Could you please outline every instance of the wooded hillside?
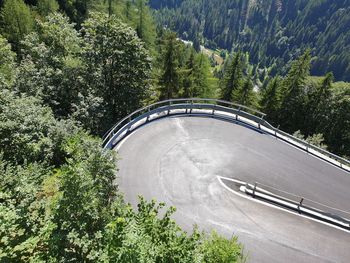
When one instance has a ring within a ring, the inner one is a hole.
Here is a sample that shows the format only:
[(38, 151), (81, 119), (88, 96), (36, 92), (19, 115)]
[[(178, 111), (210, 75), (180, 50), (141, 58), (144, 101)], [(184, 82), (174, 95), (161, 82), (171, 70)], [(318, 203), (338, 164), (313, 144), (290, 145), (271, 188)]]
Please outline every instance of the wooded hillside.
[(311, 48), (312, 60), (311, 75), (323, 75), (331, 70), (336, 80), (350, 81), (350, 0), (214, 0), (150, 0), (151, 6), (156, 9), (156, 21), (160, 24), (178, 32), (182, 38), (193, 40), (198, 39), (207, 46), (214, 49), (218, 47), (230, 50), (237, 50), (248, 51), (251, 56), (251, 62), (273, 68), (277, 72), (285, 74), (290, 66), (290, 62), (304, 52), (307, 47)]

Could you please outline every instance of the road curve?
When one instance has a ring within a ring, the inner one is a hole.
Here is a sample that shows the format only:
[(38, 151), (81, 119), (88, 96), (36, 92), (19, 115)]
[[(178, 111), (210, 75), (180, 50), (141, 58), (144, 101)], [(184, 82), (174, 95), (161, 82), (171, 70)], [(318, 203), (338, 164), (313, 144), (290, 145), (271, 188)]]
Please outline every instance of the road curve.
[(142, 195), (148, 199), (156, 199), (178, 208), (174, 217), (181, 226), (190, 231), (194, 224), (208, 231), (215, 229), (220, 233), (227, 236), (237, 234), (249, 253), (249, 262), (350, 262), (350, 233), (276, 208), (264, 205), (234, 194), (221, 185), (216, 176), (233, 178), (252, 183), (257, 181), (310, 199), (340, 209), (350, 211), (350, 174), (273, 137), (238, 124), (212, 118), (182, 116), (164, 118), (149, 123), (135, 130), (118, 145), (119, 159), (118, 185), (125, 194), (125, 199), (133, 205), (137, 204), (137, 196)]

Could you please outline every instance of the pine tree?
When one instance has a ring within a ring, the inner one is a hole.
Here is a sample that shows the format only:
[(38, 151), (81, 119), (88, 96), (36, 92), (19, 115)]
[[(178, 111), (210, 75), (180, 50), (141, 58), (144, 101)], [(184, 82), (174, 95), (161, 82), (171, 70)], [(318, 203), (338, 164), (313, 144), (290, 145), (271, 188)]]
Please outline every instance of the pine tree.
[(151, 12), (147, 4), (149, 0), (138, 0), (137, 3), (138, 16), (136, 24), (136, 30), (138, 37), (142, 39), (146, 44), (147, 48), (152, 48), (154, 45), (156, 36), (155, 33), (155, 27), (153, 19), (150, 12)]
[(304, 86), (306, 78), (309, 76), (310, 70), (310, 61), (311, 59), (310, 50), (306, 50), (304, 54), (295, 61), (292, 64), (291, 68), (283, 82), (282, 95), (283, 93), (282, 102), (280, 116), (280, 123), (283, 129), (284, 129), (288, 132), (293, 132), (300, 129), (304, 123), (304, 113), (305, 95)]
[(195, 52), (199, 52), (201, 51), (200, 42), (200, 38), (198, 34), (196, 34), (193, 40), (193, 48), (197, 51)]
[(178, 94), (179, 90), (179, 82), (180, 80), (178, 54), (178, 41), (175, 33), (168, 33), (166, 36), (163, 58), (163, 71), (160, 80), (160, 86), (161, 84), (160, 93), (160, 99), (169, 99), (174, 97)]
[(279, 89), (280, 81), (279, 77), (274, 77), (268, 84), (265, 91), (263, 92), (262, 97), (260, 103), (260, 107), (262, 111), (266, 114), (267, 114), (267, 120), (273, 123), (273, 124), (277, 124), (279, 113), (281, 101), (280, 98), (280, 91)]
[(250, 76), (248, 76), (244, 82), (244, 84), (240, 87), (232, 92), (232, 101), (239, 104), (249, 107), (255, 107), (256, 105), (256, 95), (253, 89), (254, 88), (253, 83), (251, 80)]
[(3, 26), (2, 27), (2, 33), (12, 45), (13, 49), (18, 52), (20, 51), (20, 41), (24, 39), (24, 36), (28, 34), (33, 28), (34, 24), (34, 20), (29, 7), (25, 4), (23, 0), (5, 0), (3, 8), (1, 12), (1, 18)]
[(334, 78), (332, 73), (327, 73), (321, 83), (315, 89), (311, 91), (309, 95), (309, 99), (307, 105), (308, 119), (305, 123), (305, 135), (311, 135), (315, 133), (323, 133), (330, 114), (331, 94), (332, 83)]
[(209, 80), (210, 70), (210, 63), (208, 57), (204, 54), (200, 53), (196, 56), (193, 77), (193, 85), (194, 83), (193, 92), (193, 96), (195, 97), (208, 98), (213, 97), (213, 92), (210, 88), (208, 78)]
[(193, 75), (195, 64), (195, 53), (193, 49), (192, 48), (190, 56), (187, 62), (186, 61), (186, 66), (184, 72), (185, 78), (184, 76), (183, 85), (183, 97), (188, 98), (193, 97), (193, 86), (194, 82)]
[(225, 72), (224, 79), (221, 92), (221, 99), (228, 101), (231, 101), (233, 92), (241, 87), (242, 83), (243, 75), (242, 65), (241, 52), (237, 52), (233, 58), (231, 63), (228, 67), (227, 71)]
[(51, 13), (57, 11), (59, 8), (59, 6), (56, 0), (38, 0), (37, 5), (37, 7), (39, 12), (42, 16), (46, 16)]

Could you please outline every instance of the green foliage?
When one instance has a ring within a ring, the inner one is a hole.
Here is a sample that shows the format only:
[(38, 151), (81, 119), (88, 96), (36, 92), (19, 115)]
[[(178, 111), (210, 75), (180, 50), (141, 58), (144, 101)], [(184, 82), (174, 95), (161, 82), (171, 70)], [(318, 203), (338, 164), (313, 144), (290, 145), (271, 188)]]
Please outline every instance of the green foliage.
[(332, 90), (333, 74), (329, 72), (321, 82), (316, 84), (316, 87), (309, 87), (308, 96), (308, 101), (306, 106), (308, 110), (307, 115), (308, 119), (305, 123), (304, 129), (306, 134), (312, 134), (316, 132), (323, 132), (325, 126), (330, 120), (330, 111), (329, 107), (332, 102)]
[(72, 136), (68, 137), (62, 146), (67, 155), (66, 163), (57, 170), (56, 175), (59, 180), (59, 195), (55, 201), (56, 208), (52, 211), (52, 221), (57, 227), (52, 234), (52, 238), (50, 244), (50, 251), (52, 256), (60, 259), (78, 261), (91, 261), (98, 260), (102, 253), (102, 233), (106, 224), (113, 214), (111, 210), (111, 205), (116, 199), (117, 189), (113, 182), (115, 175), (115, 160), (112, 153), (108, 152), (104, 153), (100, 146), (100, 141), (92, 138), (82, 132)]
[(154, 201), (148, 202), (140, 198), (137, 211), (133, 211), (131, 208), (127, 208), (126, 212), (123, 217), (119, 217), (111, 222), (107, 227), (108, 254), (112, 262), (194, 262), (199, 255), (198, 250), (202, 236), (195, 228), (193, 233), (189, 235), (178, 227), (171, 217), (175, 210), (174, 208), (170, 208), (162, 215), (161, 211), (165, 204), (158, 204)]
[(77, 77), (80, 71), (80, 57), (79, 59), (81, 40), (78, 33), (74, 28), (74, 24), (70, 24), (67, 18), (57, 13), (55, 13), (48, 16), (44, 22), (38, 22), (38, 31), (27, 35), (23, 42), (23, 59), (19, 68), (20, 76), (16, 84), (16, 89), (21, 92), (34, 96), (40, 97), (44, 103), (50, 106), (56, 116), (68, 116), (72, 111), (72, 104), (77, 103), (79, 79)]
[(329, 108), (330, 112), (329, 120), (323, 129), (323, 131), (326, 143), (329, 147), (329, 150), (333, 151), (345, 156), (350, 156), (350, 150), (348, 146), (350, 142), (350, 88), (335, 90), (333, 96), (332, 103)]
[(277, 124), (278, 122), (279, 113), (280, 109), (281, 99), (280, 83), (281, 83), (280, 79), (277, 77), (270, 81), (265, 91), (263, 91), (262, 96), (260, 102), (260, 107), (263, 113), (267, 114), (267, 120), (273, 123), (273, 124)]
[(241, 85), (242, 87), (243, 75), (242, 59), (240, 51), (239, 52), (234, 55), (234, 56), (228, 68), (225, 72), (225, 74), (222, 87), (221, 95), (221, 99), (228, 101), (230, 101), (234, 98), (232, 98), (234, 92), (240, 89)]
[(316, 146), (325, 150), (327, 150), (327, 145), (324, 144), (324, 138), (322, 134), (314, 134), (305, 138), (305, 137), (299, 130), (293, 133), (294, 138), (295, 137), (304, 140), (312, 145)]
[(40, 262), (44, 262), (39, 255), (46, 252), (45, 248), (47, 244), (50, 233), (55, 227), (50, 221), (50, 213), (47, 201), (52, 198), (40, 187), (45, 177), (51, 176), (51, 173), (41, 165), (35, 164), (28, 165), (27, 167), (19, 167), (12, 166), (0, 157), (0, 171), (2, 178), (0, 186), (0, 262), (27, 262), (31, 261)]
[(57, 1), (59, 5), (59, 9), (63, 11), (70, 19), (70, 20), (79, 25), (87, 18), (89, 10), (90, 5), (94, 3), (94, 2), (99, 0), (57, 0)]
[(37, 5), (37, 9), (42, 16), (46, 16), (58, 10), (59, 8), (59, 6), (56, 0), (38, 0)]
[[(151, 15), (151, 12), (147, 4), (149, 0), (137, 0), (136, 3), (137, 10), (137, 14), (136, 31), (139, 38), (143, 40), (148, 48), (153, 47), (155, 43), (155, 37), (156, 39), (155, 31), (155, 27), (154, 23), (153, 18)], [(129, 3), (128, 0), (127, 3)]]
[(185, 67), (182, 71), (182, 86), (183, 88), (181, 92), (182, 97), (189, 98), (197, 97), (202, 98), (215, 98), (215, 91), (216, 87), (210, 86), (210, 78), (212, 78), (212, 75), (210, 71), (210, 67), (209, 60), (207, 56), (201, 53), (196, 55), (194, 50), (192, 50), (188, 60), (187, 61)]
[(211, 73), (210, 68), (209, 60), (207, 56), (201, 53), (197, 55), (195, 63), (196, 63), (195, 67), (194, 76), (194, 91), (193, 96), (195, 97), (206, 98), (214, 98), (215, 96), (215, 92), (217, 87), (215, 85), (214, 87), (210, 86), (209, 79), (213, 77)]
[(250, 78), (249, 75), (242, 86), (232, 92), (232, 101), (236, 103), (250, 107), (255, 108), (257, 104), (257, 100), (256, 95), (253, 89), (253, 83)]
[(53, 142), (51, 136), (51, 128), (54, 124), (54, 119), (50, 108), (41, 106), (38, 99), (31, 97), (15, 97), (15, 95), (7, 90), (1, 90), (0, 95), (0, 147), (4, 154), (3, 159), (17, 163), (22, 163), (26, 161), (31, 162), (42, 160), (50, 160), (53, 158), (52, 154)]
[(123, 23), (113, 15), (109, 17), (105, 14), (95, 13), (92, 17), (85, 21), (82, 30), (84, 37), (83, 60), (84, 66), (84, 73), (83, 77), (90, 86), (94, 88), (103, 99), (106, 110), (104, 129), (106, 130), (110, 125), (141, 106), (142, 101), (146, 96), (149, 89), (149, 85), (148, 80), (150, 76), (151, 64), (151, 60), (148, 53), (143, 44), (137, 37), (132, 29)]
[(266, 67), (274, 66), (275, 73), (286, 74), (290, 66), (290, 62), (300, 55), (308, 47), (312, 48), (313, 59), (311, 74), (321, 76), (331, 71), (335, 74), (335, 79), (340, 80), (350, 81), (350, 56), (348, 51), (350, 47), (349, 35), (350, 7), (348, 1), (320, 0), (301, 1), (281, 0), (266, 0), (262, 1), (242, 0), (223, 1), (219, 0), (150, 0), (150, 6), (155, 9), (155, 19), (159, 25), (175, 31), (181, 38), (197, 42), (198, 35), (202, 38), (205, 46), (214, 49), (219, 48), (228, 49), (229, 51), (242, 50), (251, 53), (251, 62)]
[(306, 79), (309, 75), (310, 63), (310, 52), (308, 49), (305, 53), (292, 63), (291, 69), (289, 70), (288, 74), (284, 80), (282, 86), (282, 92), (284, 95), (282, 99), (281, 108), (282, 109), (279, 122), (284, 128), (287, 132), (292, 132), (300, 128), (304, 123), (303, 114), (303, 106), (305, 103), (305, 92), (303, 86), (305, 83)]
[(0, 34), (0, 83), (4, 85), (11, 86), (16, 76), (16, 66), (15, 61), (16, 55), (15, 53), (11, 51), (11, 48), (6, 39), (4, 39)]
[(232, 237), (231, 239), (226, 239), (220, 236), (214, 231), (209, 238), (204, 242), (202, 246), (203, 256), (203, 262), (208, 263), (226, 263), (241, 262), (245, 262), (245, 257), (242, 252), (243, 250), (242, 246), (238, 242), (236, 237)]
[(25, 36), (27, 34), (32, 31), (34, 24), (34, 20), (29, 7), (25, 4), (23, 0), (5, 0), (4, 5), (1, 11), (1, 32), (13, 46), (14, 50), (18, 52), (20, 51), (20, 42)]
[(161, 88), (160, 91), (160, 99), (168, 99), (176, 97), (176, 94), (178, 94), (180, 88), (180, 84), (179, 61), (178, 62), (179, 55), (179, 43), (176, 38), (176, 34), (172, 33), (167, 33), (165, 39), (163, 61), (162, 74), (161, 72), (160, 83)]

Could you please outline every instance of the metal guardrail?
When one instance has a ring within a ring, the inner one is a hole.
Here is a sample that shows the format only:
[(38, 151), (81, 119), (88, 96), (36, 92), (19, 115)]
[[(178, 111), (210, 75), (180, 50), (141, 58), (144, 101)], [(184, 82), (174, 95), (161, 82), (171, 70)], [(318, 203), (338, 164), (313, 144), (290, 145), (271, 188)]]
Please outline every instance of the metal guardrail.
[(286, 208), (294, 210), (300, 214), (304, 214), (309, 216), (349, 230), (350, 230), (350, 212), (346, 211), (323, 204), (320, 203), (301, 196), (296, 195), (261, 183), (255, 182), (254, 185), (246, 183), (245, 186), (245, 192), (255, 198), (261, 199), (268, 202), (273, 203)]
[(213, 99), (190, 98), (188, 99), (172, 99), (158, 102), (142, 108), (128, 115), (112, 127), (103, 137), (103, 148), (113, 149), (119, 142), (133, 130), (142, 125), (150, 121), (172, 115), (196, 115), (207, 116), (243, 123), (249, 126), (262, 131), (290, 144), (311, 154), (346, 171), (350, 172), (350, 161), (311, 144), (305, 141), (295, 137), (274, 127), (263, 118), (267, 115), (254, 109), (241, 105), (221, 100)]

